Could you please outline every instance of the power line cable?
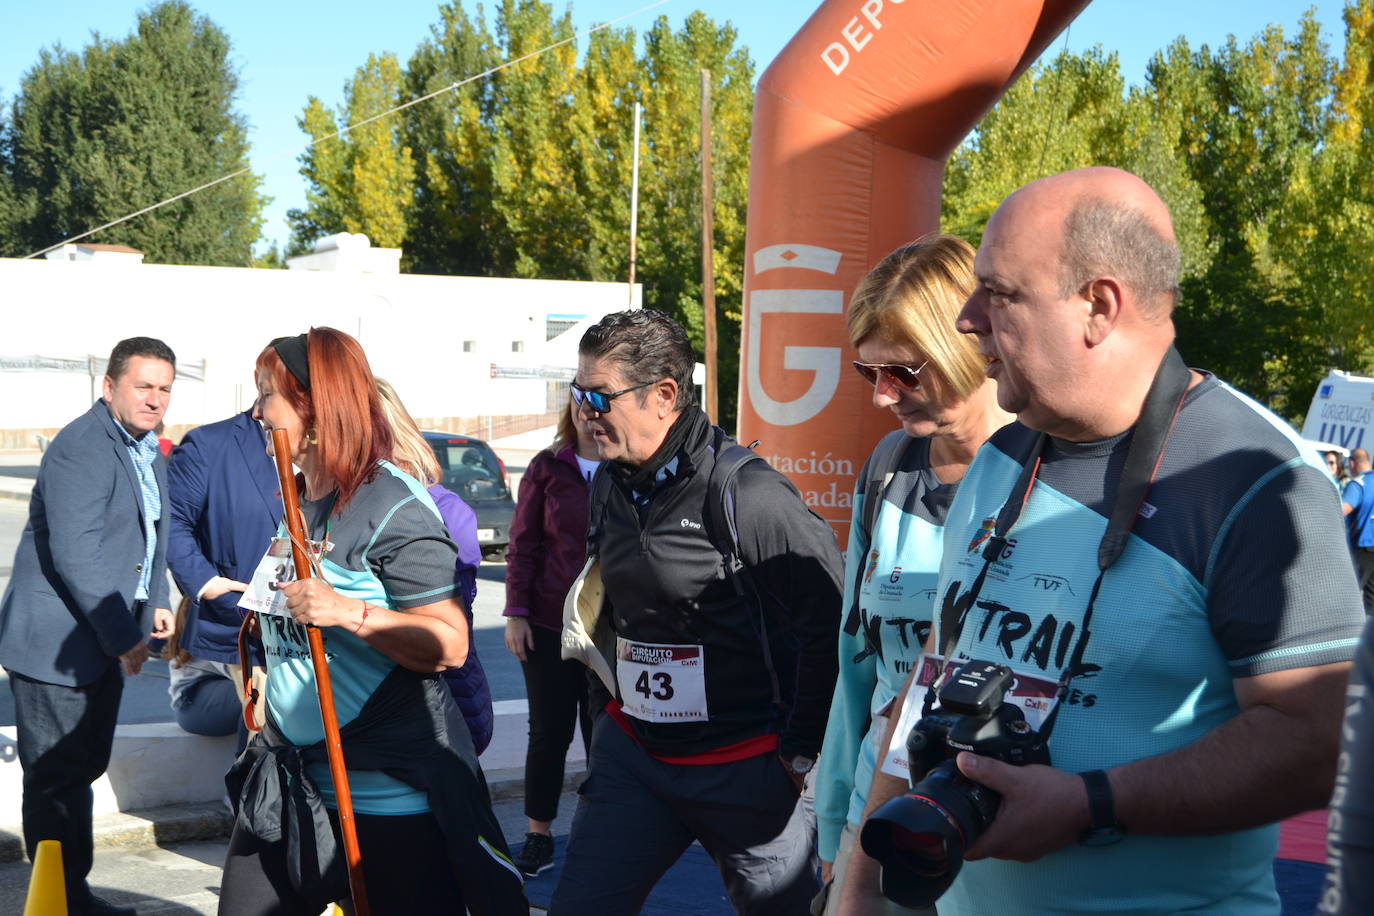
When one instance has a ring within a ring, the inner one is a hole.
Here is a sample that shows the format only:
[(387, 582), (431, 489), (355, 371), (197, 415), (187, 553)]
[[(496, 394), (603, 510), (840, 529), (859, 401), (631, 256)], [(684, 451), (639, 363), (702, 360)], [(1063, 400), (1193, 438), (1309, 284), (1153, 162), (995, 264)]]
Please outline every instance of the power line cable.
[[(1056, 77), (1050, 104), (1050, 118), (1046, 126), (1046, 133), (1043, 141), (1041, 157), (1034, 177), (1038, 179), (1044, 175), (1044, 164), (1051, 135), (1056, 123), (1058, 113), (1057, 106), (1057, 100), (1063, 76), (1062, 70)], [(1064, 42), (1061, 52), (1061, 58), (1067, 53), (1072, 22), (1066, 27)]]
[[(535, 58), (623, 21), (638, 16), (672, 0), (657, 0), (633, 11), (599, 24), (518, 58), (506, 61), (487, 70), (406, 102), (380, 113), (347, 126), (335, 132), (312, 140), (302, 146), (284, 150), (259, 162), (260, 167), (290, 155), (298, 155), (325, 141), (340, 137), (356, 129), (491, 75), (515, 65)], [(192, 195), (250, 172), (253, 166), (247, 166), (97, 227), (26, 255), (22, 259), (34, 258)]]

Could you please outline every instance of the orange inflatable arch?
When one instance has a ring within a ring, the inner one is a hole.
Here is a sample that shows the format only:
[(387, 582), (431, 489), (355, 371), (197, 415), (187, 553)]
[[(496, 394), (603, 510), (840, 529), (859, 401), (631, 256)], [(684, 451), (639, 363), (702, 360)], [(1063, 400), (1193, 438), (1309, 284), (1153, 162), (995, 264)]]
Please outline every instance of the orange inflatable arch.
[(844, 315), (847, 300), (861, 277), (889, 251), (938, 227), (942, 176), (947, 157), (986, 111), (1090, 0), (826, 0), (761, 77), (756, 93), (751, 155), (740, 379), (739, 439), (760, 442), (759, 451), (797, 484), (809, 505), (834, 526), (843, 546), (847, 541), (854, 478), (879, 438), (896, 426), (892, 413), (871, 406), (871, 389), (852, 371)]

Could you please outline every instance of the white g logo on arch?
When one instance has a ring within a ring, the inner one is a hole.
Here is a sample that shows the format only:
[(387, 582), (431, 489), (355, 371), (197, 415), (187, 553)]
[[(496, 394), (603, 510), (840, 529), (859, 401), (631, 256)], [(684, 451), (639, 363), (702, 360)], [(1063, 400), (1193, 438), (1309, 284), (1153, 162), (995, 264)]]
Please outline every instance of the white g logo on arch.
[[(813, 372), (811, 384), (800, 397), (789, 400), (776, 399), (765, 391), (761, 373), (763, 316), (770, 314), (798, 314), (843, 315), (844, 293), (835, 289), (767, 289), (752, 291), (749, 297), (746, 366), (746, 377), (750, 406), (764, 422), (777, 426), (795, 426), (816, 417), (832, 400), (839, 384), (842, 350), (838, 347), (783, 345), (783, 370)], [(838, 272), (842, 252), (817, 246), (794, 244), (779, 244), (762, 248), (753, 254), (754, 275), (778, 269), (818, 271), (833, 276)]]

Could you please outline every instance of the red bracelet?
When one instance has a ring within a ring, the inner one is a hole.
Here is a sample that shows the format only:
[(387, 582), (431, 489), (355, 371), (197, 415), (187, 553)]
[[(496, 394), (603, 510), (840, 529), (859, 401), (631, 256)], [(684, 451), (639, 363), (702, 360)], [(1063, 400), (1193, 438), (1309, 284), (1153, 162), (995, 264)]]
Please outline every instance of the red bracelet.
[(357, 635), (365, 623), (369, 613), (369, 606), (365, 600), (362, 604), (362, 618), (359, 623), (352, 632)]

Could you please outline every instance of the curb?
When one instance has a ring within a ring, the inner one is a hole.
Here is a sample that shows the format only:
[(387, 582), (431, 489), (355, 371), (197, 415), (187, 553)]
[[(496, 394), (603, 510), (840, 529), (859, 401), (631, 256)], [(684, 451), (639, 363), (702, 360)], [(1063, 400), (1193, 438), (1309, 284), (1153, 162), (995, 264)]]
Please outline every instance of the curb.
[[(95, 850), (134, 850), (189, 842), (223, 840), (229, 837), (234, 819), (222, 802), (155, 807), (97, 816), (92, 824)], [(509, 801), (523, 797), (524, 768), (517, 767), (492, 770), (485, 775), (492, 802)], [(0, 826), (0, 864), (19, 862), (25, 859), (21, 825)], [(585, 774), (585, 769), (571, 764), (565, 774), (563, 792), (576, 791)]]
[[(227, 838), (232, 824), (232, 817), (221, 803), (205, 803), (132, 810), (99, 816), (94, 819), (93, 834), (95, 848), (131, 850), (178, 843)], [(20, 862), (24, 857), (22, 828), (15, 825), (0, 829), (0, 863)]]
[(14, 476), (6, 474), (4, 466), (0, 466), (0, 499), (23, 501), (29, 501), (33, 489), (37, 482), (36, 478)]
[[(493, 803), (523, 798), (524, 792), (524, 767), (514, 767), (485, 771), (490, 797)], [(562, 793), (577, 792), (581, 785), (586, 774), (583, 763), (569, 761), (566, 765)]]

